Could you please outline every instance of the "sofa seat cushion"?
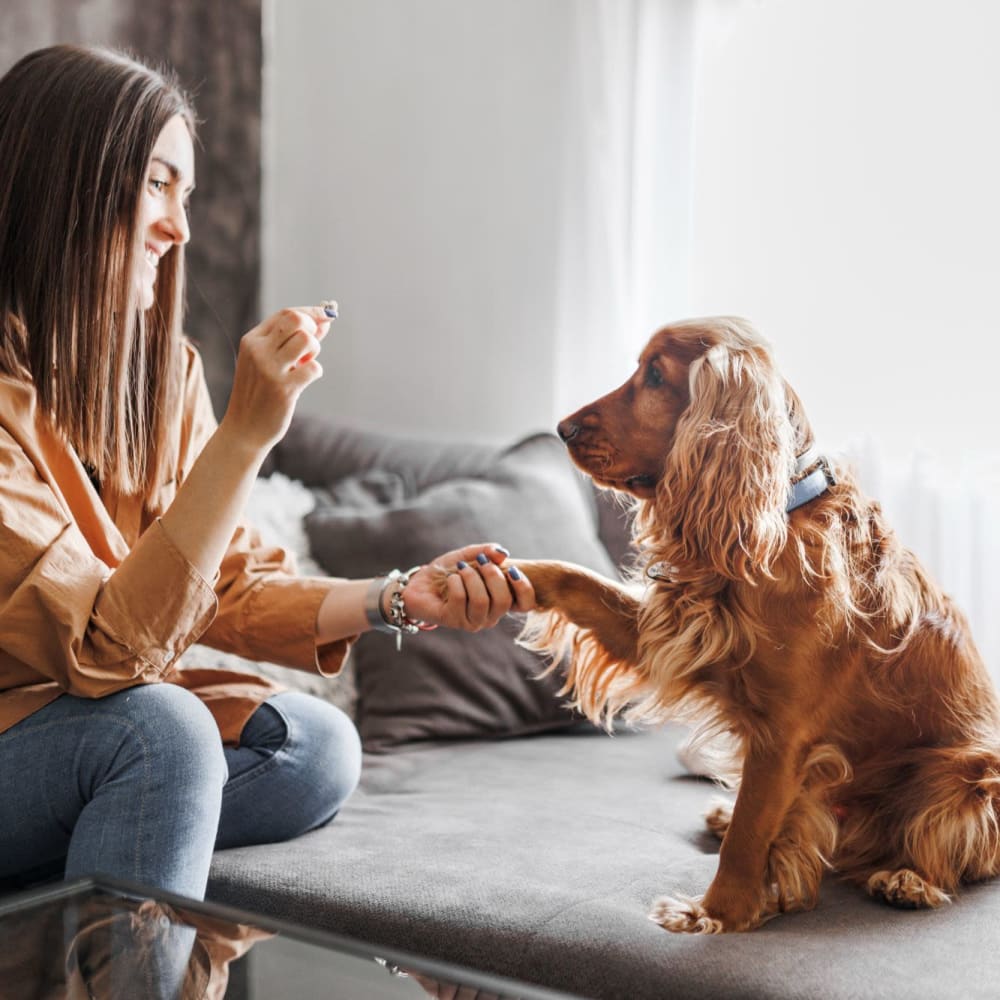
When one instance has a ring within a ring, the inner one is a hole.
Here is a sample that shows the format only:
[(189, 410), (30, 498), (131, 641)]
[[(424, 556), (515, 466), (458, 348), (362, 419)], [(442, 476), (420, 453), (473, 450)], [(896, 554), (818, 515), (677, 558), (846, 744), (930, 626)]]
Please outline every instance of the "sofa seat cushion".
[(650, 903), (663, 892), (702, 893), (715, 873), (718, 847), (700, 818), (718, 791), (711, 783), (685, 775), (676, 759), (677, 729), (607, 735), (597, 731), (403, 749), (392, 755), (367, 756), (360, 789), (333, 823), (290, 844), (237, 849), (216, 854), (210, 879), (209, 898), (294, 921), (592, 998), (802, 998), (995, 997), (1000, 976), (994, 939), (1000, 923), (1000, 882), (966, 888), (955, 904), (936, 911), (896, 911), (830, 878), (814, 911), (778, 917), (754, 933), (705, 937), (668, 934), (646, 918)]

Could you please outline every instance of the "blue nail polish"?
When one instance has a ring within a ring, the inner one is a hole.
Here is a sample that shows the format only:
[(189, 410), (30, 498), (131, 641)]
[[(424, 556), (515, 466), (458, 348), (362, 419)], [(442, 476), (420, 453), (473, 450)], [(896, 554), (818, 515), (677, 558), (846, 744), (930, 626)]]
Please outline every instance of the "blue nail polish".
[(335, 319), (339, 316), (336, 308), (325, 306), (323, 309), (324, 313), (327, 317), (331, 319)]
[(482, 566), (489, 564), (489, 559), (483, 553), (479, 553), (476, 557), (477, 562)]
[(511, 579), (516, 581), (520, 580), (522, 576), (517, 567), (513, 566), (509, 568), (509, 574)]
[(493, 548), (495, 551), (499, 552), (505, 556), (510, 557), (510, 552), (506, 548), (500, 545), (494, 545)]
[(458, 570), (463, 570), (469, 567), (466, 562), (459, 560), (456, 564)]

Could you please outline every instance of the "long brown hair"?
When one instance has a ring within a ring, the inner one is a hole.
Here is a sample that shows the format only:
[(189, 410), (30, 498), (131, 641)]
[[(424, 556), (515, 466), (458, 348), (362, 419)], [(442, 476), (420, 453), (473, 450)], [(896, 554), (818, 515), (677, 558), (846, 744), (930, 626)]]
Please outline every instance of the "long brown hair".
[(149, 495), (172, 461), (168, 429), (181, 392), (181, 331), (184, 291), (183, 246), (175, 246), (158, 267), (154, 304), (143, 313), (131, 278), (134, 246), (144, 238), (138, 232), (138, 208), (154, 144), (169, 119), (182, 114), (193, 136), (195, 119), (191, 103), (168, 71), (157, 71), (123, 54), (105, 49), (60, 45), (29, 53), (0, 78), (0, 370), (33, 382), (40, 408), (104, 485), (121, 493)]

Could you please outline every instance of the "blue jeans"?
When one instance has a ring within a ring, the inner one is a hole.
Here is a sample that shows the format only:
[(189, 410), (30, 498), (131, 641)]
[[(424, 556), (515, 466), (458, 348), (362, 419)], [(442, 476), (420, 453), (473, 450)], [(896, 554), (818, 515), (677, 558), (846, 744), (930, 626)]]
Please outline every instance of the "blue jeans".
[(330, 821), (355, 788), (360, 774), (360, 742), (353, 724), (345, 714), (322, 700), (297, 692), (281, 692), (259, 707), (243, 729), (240, 748), (223, 748), (215, 721), (196, 695), (172, 684), (137, 686), (97, 700), (64, 695), (0, 735), (0, 878), (64, 868), (66, 878), (100, 873), (164, 889), (191, 898), (203, 898), (213, 849), (287, 840)]

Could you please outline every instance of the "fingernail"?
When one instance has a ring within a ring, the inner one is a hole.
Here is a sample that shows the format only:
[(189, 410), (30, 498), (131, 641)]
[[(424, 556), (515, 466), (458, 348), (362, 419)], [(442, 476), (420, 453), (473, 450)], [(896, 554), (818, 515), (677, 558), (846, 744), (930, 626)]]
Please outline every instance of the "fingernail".
[(505, 547), (498, 545), (494, 545), (493, 548), (495, 551), (499, 552), (505, 556), (510, 556), (510, 552)]
[(476, 557), (477, 562), (482, 566), (489, 564), (489, 559), (483, 553), (479, 553)]
[(511, 579), (517, 581), (521, 580), (522, 575), (516, 566), (511, 566), (508, 571)]
[(463, 570), (469, 567), (466, 562), (459, 560), (456, 564), (458, 570)]

